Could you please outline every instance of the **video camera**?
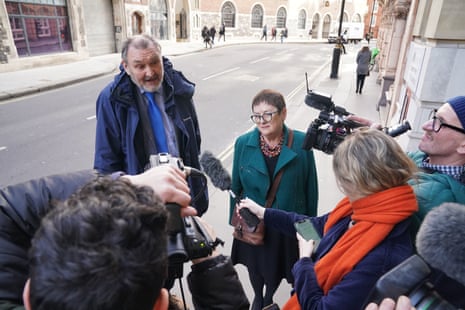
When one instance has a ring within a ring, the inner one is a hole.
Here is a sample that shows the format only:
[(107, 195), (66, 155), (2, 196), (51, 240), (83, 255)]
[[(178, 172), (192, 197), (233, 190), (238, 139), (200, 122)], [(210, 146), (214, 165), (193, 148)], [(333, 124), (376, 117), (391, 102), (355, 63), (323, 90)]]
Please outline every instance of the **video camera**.
[[(355, 128), (366, 126), (346, 118), (352, 114), (342, 107), (334, 105), (330, 96), (310, 90), (307, 85), (307, 94), (305, 98), (305, 104), (321, 111), (318, 117), (309, 125), (302, 148), (308, 150), (314, 148), (322, 151), (328, 154), (332, 154), (338, 145), (344, 140), (346, 136), (352, 133)], [(382, 129), (385, 133), (393, 137), (397, 136), (411, 129), (410, 124), (405, 120), (402, 124), (392, 127)]]
[(384, 275), (378, 280), (373, 291), (368, 299), (367, 303), (374, 302), (378, 304), (385, 298), (390, 298), (395, 300), (402, 295), (408, 296), (413, 306), (417, 309), (440, 310), (454, 310), (457, 308), (441, 297), (435, 290), (433, 285), (429, 281), (431, 270), (426, 262), (417, 254), (412, 256)]
[[(173, 203), (167, 203), (166, 206), (169, 212), (168, 223), (168, 254), (169, 262), (171, 266), (181, 265), (190, 260), (209, 256), (218, 244), (224, 244), (223, 241), (217, 238), (214, 241), (205, 228), (196, 218), (191, 216), (185, 217), (180, 217), (180, 206)], [(162, 165), (172, 165), (183, 171), (190, 171), (194, 168), (185, 167), (181, 159), (173, 156), (167, 153), (160, 153), (155, 155), (150, 155), (150, 166), (154, 167)], [(202, 175), (205, 179), (206, 184), (206, 178), (200, 171), (197, 175)], [(181, 275), (176, 277), (182, 276), (182, 268), (180, 269)]]

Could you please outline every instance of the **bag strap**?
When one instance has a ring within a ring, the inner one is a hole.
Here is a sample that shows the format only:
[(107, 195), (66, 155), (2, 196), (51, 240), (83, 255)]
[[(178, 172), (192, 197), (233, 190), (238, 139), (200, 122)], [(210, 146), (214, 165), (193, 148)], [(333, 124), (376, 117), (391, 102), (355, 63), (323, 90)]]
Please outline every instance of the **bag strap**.
[[(276, 176), (270, 189), (267, 195), (267, 199), (265, 204), (265, 208), (270, 208), (273, 202), (279, 185), (284, 169), (281, 169)], [(287, 146), (291, 148), (293, 141), (293, 130), (289, 129), (288, 132), (288, 141)]]

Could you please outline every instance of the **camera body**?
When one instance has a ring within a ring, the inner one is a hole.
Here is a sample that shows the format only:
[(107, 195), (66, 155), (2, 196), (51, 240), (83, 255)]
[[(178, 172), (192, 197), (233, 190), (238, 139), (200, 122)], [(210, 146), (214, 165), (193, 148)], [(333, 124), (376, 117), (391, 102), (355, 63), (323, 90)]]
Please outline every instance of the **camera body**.
[[(169, 212), (168, 225), (168, 255), (170, 264), (181, 264), (193, 259), (209, 256), (217, 245), (219, 240), (213, 240), (205, 228), (195, 217), (190, 216), (182, 218), (180, 214), (180, 206), (173, 203), (167, 203), (166, 206)], [(150, 166), (153, 167), (163, 165), (172, 165), (184, 172), (185, 168), (182, 159), (174, 157), (167, 153), (160, 153), (155, 155), (150, 155)]]
[[(307, 89), (307, 94), (305, 100), (306, 105), (317, 109), (321, 111), (318, 117), (309, 125), (302, 148), (308, 150), (314, 148), (322, 151), (328, 154), (332, 154), (336, 148), (346, 137), (352, 133), (355, 128), (366, 126), (346, 118), (352, 114), (342, 107), (334, 105), (330, 96)], [(406, 120), (405, 122), (392, 128), (384, 128), (383, 131), (387, 134), (393, 137), (397, 136), (411, 129), (410, 124)]]
[(457, 308), (442, 298), (435, 290), (433, 285), (429, 282), (429, 278), (432, 272), (427, 263), (418, 255), (413, 255), (382, 276), (377, 282), (367, 302), (374, 302), (378, 304), (385, 298), (390, 298), (395, 300), (402, 295), (408, 296), (412, 304), (416, 309), (443, 310), (452, 310)]

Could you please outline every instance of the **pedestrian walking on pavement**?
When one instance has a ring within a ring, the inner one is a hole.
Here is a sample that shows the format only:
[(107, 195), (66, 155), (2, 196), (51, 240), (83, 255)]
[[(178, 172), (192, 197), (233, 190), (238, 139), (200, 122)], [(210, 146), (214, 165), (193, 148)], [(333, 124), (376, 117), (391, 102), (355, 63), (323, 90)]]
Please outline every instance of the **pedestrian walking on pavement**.
[(212, 44), (211, 40), (210, 31), (207, 26), (204, 26), (201, 33), (203, 40), (205, 44), (205, 48), (209, 47), (212, 48)]
[(264, 37), (266, 42), (267, 40), (267, 27), (266, 23), (263, 27), (262, 31), (262, 35), (260, 40), (262, 40)]
[(357, 93), (361, 94), (364, 85), (365, 77), (370, 74), (369, 73), (369, 67), (371, 58), (371, 54), (370, 50), (368, 46), (364, 46), (357, 54), (356, 59), (357, 66), (356, 73), (357, 77), (356, 82), (356, 93)]
[(271, 41), (276, 41), (277, 32), (276, 27), (272, 27), (271, 32), (272, 38), (271, 36)]
[(282, 44), (283, 42), (285, 37), (286, 39), (287, 35), (287, 28), (283, 29), (282, 29), (280, 33), (280, 38)]
[(224, 22), (223, 22), (220, 27), (219, 29), (219, 33), (218, 31), (219, 35), (218, 41), (219, 43), (222, 37), (224, 42), (225, 42), (225, 26)]
[(210, 29), (211, 43), (214, 44), (215, 37), (216, 35), (216, 31), (217, 33), (215, 26), (213, 25)]

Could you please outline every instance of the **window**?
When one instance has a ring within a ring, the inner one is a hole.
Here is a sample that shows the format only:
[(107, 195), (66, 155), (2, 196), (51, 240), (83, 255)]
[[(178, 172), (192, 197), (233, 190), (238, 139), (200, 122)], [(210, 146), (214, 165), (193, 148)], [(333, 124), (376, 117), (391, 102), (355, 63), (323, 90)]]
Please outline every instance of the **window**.
[(21, 24), (21, 20), (20, 18), (10, 17), (10, 22), (12, 30), (13, 35), (13, 39), (16, 41), (25, 39), (22, 25)]
[(49, 21), (48, 19), (37, 19), (35, 20), (36, 28), (36, 32), (38, 37), (50, 37), (51, 35)]
[(287, 13), (285, 8), (281, 7), (279, 9), (277, 13), (277, 20), (276, 22), (277, 28), (284, 28), (286, 27), (286, 23)]
[(154, 37), (158, 39), (163, 40), (168, 38), (168, 12), (166, 2), (165, 0), (151, 0), (150, 9), (150, 23), (151, 33)]
[(14, 42), (19, 57), (68, 51), (72, 50), (69, 26), (68, 28), (69, 19), (65, 0), (55, 0), (51, 1), (37, 0), (7, 0), (5, 3), (12, 30)]
[(252, 11), (252, 15), (251, 26), (253, 28), (262, 28), (263, 24), (263, 9), (259, 4), (255, 5)]
[(225, 27), (235, 27), (235, 9), (232, 3), (228, 1), (229, 2), (224, 3), (224, 4), (221, 11), (222, 15), (222, 21), (225, 25)]
[(306, 14), (305, 10), (302, 9), (299, 13), (298, 19), (298, 23), (297, 28), (300, 29), (305, 29), (306, 27)]

